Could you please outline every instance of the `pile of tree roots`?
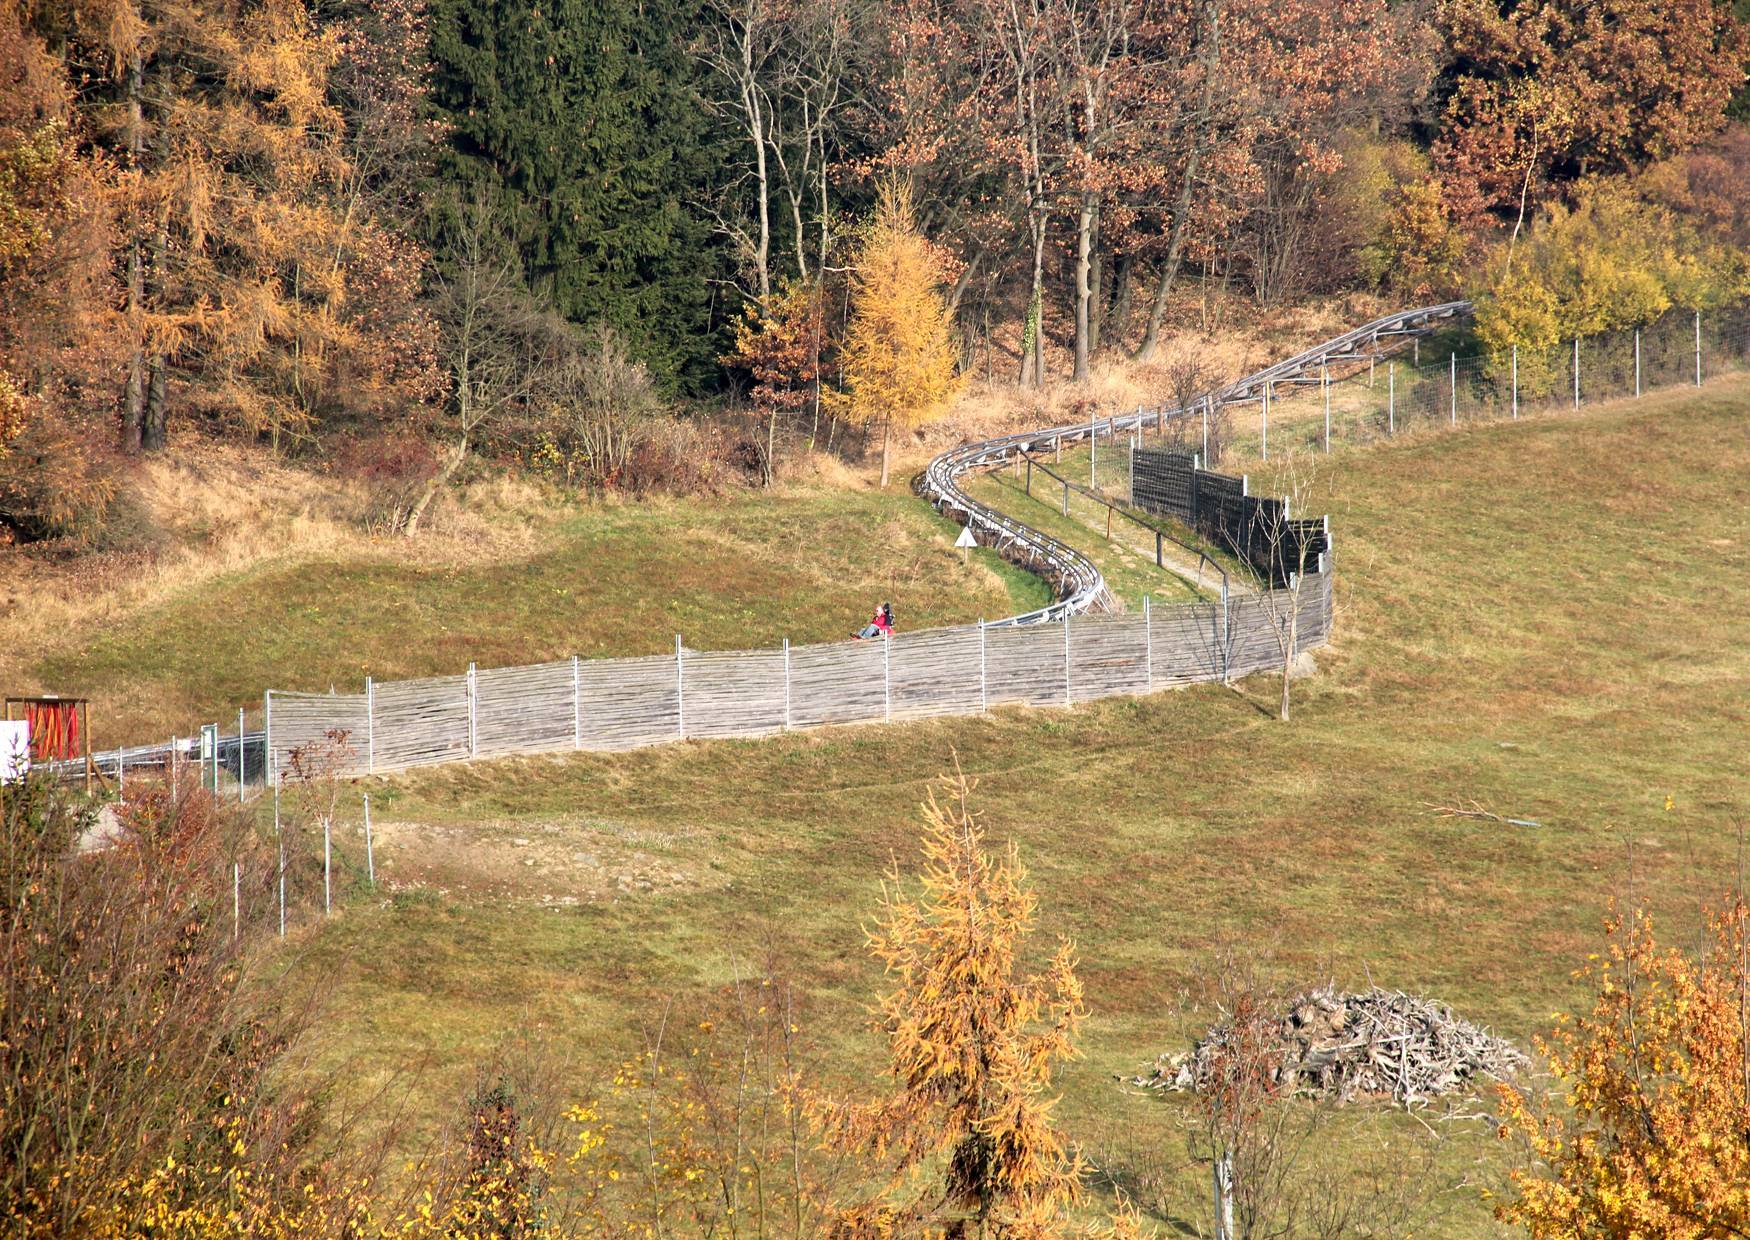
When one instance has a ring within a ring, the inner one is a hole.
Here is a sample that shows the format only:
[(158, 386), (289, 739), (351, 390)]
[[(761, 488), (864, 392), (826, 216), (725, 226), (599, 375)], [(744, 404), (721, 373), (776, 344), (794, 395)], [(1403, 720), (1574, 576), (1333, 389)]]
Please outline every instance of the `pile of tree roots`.
[(1446, 1005), (1412, 995), (1375, 988), (1359, 993), (1342, 992), (1328, 986), (1298, 995), (1279, 1013), (1258, 1014), (1244, 1030), (1230, 1018), (1218, 1023), (1188, 1052), (1164, 1054), (1148, 1071), (1127, 1083), (1150, 1090), (1205, 1092), (1233, 1079), (1235, 1071), (1261, 1073), (1271, 1090), (1343, 1103), (1388, 1100), (1410, 1108), (1446, 1095), (1467, 1093), (1489, 1080), (1506, 1080), (1528, 1064), (1527, 1057), (1508, 1041), (1454, 1015)]

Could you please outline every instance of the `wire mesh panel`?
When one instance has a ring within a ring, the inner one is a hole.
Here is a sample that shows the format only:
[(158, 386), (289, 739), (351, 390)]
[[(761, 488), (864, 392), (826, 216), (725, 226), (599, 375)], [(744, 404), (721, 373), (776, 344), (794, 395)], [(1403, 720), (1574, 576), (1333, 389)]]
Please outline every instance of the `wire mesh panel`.
[(1062, 705), (1068, 702), (1063, 624), (1053, 623), (1025, 626), (992, 627), (986, 631), (987, 700), (989, 704), (1020, 703), (1031, 705)]
[(1189, 604), (1151, 609), (1150, 622), (1152, 687), (1166, 687), (1221, 679), (1223, 666), (1222, 650), (1223, 632), (1222, 606), (1218, 604)]
[(270, 777), (278, 779), (292, 771), (291, 756), (296, 749), (311, 752), (322, 749), (332, 752), (337, 741), (345, 747), (347, 770), (364, 770), (368, 725), (366, 699), (363, 694), (306, 694), (272, 691), (268, 695), (270, 721), (267, 742)]
[(574, 746), (574, 686), (572, 661), (565, 661), (476, 671), (475, 679), (475, 752), (478, 756), (535, 752)]
[(1149, 638), (1144, 618), (1140, 615), (1121, 615), (1078, 617), (1069, 626), (1069, 679), (1071, 700), (1078, 702), (1147, 691), (1148, 686)]
[(578, 677), (579, 734), (582, 748), (596, 750), (621, 750), (678, 739), (681, 734), (679, 675), (676, 660), (671, 656), (650, 656), (620, 659), (597, 659), (580, 662)]
[(900, 634), (891, 639), (890, 664), (891, 715), (894, 719), (977, 713), (984, 703), (981, 631), (974, 626)]
[(886, 716), (888, 699), (885, 670), (887, 656), (882, 639), (791, 647), (791, 715), (793, 726), (878, 721)]
[(782, 730), (785, 725), (784, 653), (781, 649), (727, 652), (684, 653), (684, 703), (686, 735), (690, 737), (755, 736)]
[(470, 735), (468, 677), (452, 676), (376, 684), (371, 723), (372, 767), (377, 771), (463, 759), (470, 757)]

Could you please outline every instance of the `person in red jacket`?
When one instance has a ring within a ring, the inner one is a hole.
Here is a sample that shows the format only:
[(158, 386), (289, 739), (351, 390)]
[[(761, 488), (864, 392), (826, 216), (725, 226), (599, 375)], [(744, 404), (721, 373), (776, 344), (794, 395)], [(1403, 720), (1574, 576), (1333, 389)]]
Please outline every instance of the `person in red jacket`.
[(860, 639), (871, 639), (879, 637), (891, 637), (893, 626), (891, 603), (883, 602), (875, 611), (870, 622), (855, 635)]

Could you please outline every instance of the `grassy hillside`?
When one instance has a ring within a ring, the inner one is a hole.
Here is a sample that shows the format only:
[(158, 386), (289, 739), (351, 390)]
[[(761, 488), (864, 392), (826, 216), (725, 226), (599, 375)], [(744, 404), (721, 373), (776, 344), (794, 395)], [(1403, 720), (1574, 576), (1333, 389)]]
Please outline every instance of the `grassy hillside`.
[(980, 550), (967, 567), (951, 545), (957, 529), (896, 484), (890, 491), (801, 489), (778, 496), (744, 493), (726, 499), (587, 507), (568, 514), (543, 511), (537, 529), (503, 548), (426, 559), (397, 555), (395, 545), (341, 541), (300, 556), (266, 554), (214, 579), (201, 579), (142, 605), (90, 622), (38, 629), (8, 654), (18, 679), (48, 691), (91, 696), (98, 745), (159, 740), (209, 719), (233, 719), (239, 705), (259, 711), (263, 689), (354, 688), (369, 674), (381, 680), (456, 672), (472, 661), (486, 667), (570, 656), (644, 654), (670, 650), (676, 632), (698, 649), (735, 648), (848, 637), (885, 598), (908, 629), (1030, 610), (1050, 598), (1043, 582)]
[[(1593, 944), (1607, 899), (1628, 891), (1658, 908), (1674, 938), (1691, 934), (1701, 902), (1728, 884), (1750, 788), (1742, 753), (1750, 734), (1749, 514), (1737, 493), (1750, 460), (1750, 386), (1736, 385), (1338, 455), (1327, 473), (1340, 576), (1337, 642), (1299, 694), (1292, 724), (1271, 720), (1267, 682), (967, 720), (670, 747), (630, 754), (485, 763), (413, 774), (375, 787), (382, 870), (403, 889), (307, 933), (300, 963), (332, 997), (319, 1048), (368, 1090), (419, 1064), (412, 1117), (419, 1132), (441, 1125), (473, 1071), (512, 1031), (555, 1040), (576, 1060), (575, 1089), (630, 1050), (667, 997), (695, 995), (773, 953), (809, 995), (804, 1018), (832, 1075), (861, 1080), (878, 1059), (862, 1019), (879, 977), (862, 953), (860, 928), (890, 857), (912, 858), (916, 801), (955, 755), (975, 776), (994, 839), (1017, 839), (1040, 887), (1042, 927), (1078, 940), (1094, 1021), (1065, 1083), (1064, 1122), (1164, 1220), (1201, 1218), (1205, 1178), (1183, 1158), (1184, 1103), (1126, 1095), (1112, 1079), (1200, 1029), (1210, 1014), (1196, 1005), (1219, 953), (1235, 950), (1282, 979), (1380, 984), (1433, 994), (1521, 1039), (1579, 998), (1571, 974)], [(1441, 1140), (1402, 1116), (1373, 1125), (1350, 1115), (1330, 1130), (1341, 1159), (1433, 1159), (1437, 1235), (1491, 1234), (1478, 1187), (1498, 1181), (1503, 1151), (1485, 1125), (1440, 1126)], [(1435, 816), (1430, 807), (1466, 800), (1541, 824), (1523, 828)], [(673, 514), (626, 519), (650, 541)], [(648, 607), (670, 625), (654, 578)]]

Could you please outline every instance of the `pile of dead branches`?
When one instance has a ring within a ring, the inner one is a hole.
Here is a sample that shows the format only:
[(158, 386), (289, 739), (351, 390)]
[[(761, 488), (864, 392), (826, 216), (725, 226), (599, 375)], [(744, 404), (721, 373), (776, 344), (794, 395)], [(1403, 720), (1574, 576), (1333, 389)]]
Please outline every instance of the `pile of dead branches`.
[(1260, 1017), (1268, 1026), (1240, 1037), (1230, 1019), (1218, 1024), (1188, 1052), (1164, 1055), (1146, 1072), (1127, 1081), (1132, 1085), (1150, 1090), (1199, 1092), (1232, 1071), (1237, 1054), (1253, 1060), (1250, 1067), (1283, 1092), (1347, 1103), (1359, 1100), (1389, 1100), (1409, 1107), (1446, 1095), (1466, 1093), (1487, 1080), (1505, 1080), (1529, 1063), (1525, 1055), (1506, 1040), (1454, 1015), (1446, 1005), (1408, 994), (1375, 988), (1359, 993), (1340, 992), (1328, 986), (1293, 997), (1280, 1014)]

